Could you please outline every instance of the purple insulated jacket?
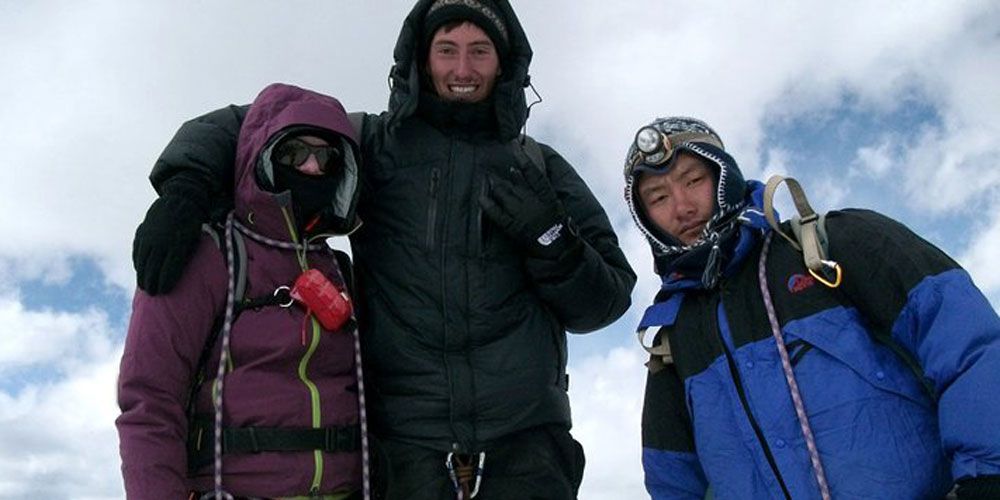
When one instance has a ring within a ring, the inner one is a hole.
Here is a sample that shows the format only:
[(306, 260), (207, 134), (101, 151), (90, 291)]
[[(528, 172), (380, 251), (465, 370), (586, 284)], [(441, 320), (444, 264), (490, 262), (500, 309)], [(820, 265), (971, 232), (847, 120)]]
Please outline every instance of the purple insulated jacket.
[[(228, 278), (225, 257), (216, 242), (206, 234), (182, 280), (170, 294), (152, 297), (137, 289), (120, 369), (118, 401), (123, 414), (117, 419), (125, 485), (129, 499), (186, 499), (189, 491), (210, 491), (213, 487), (213, 468), (211, 462), (189, 478), (185, 445), (188, 427), (185, 406), (199, 356), (211, 333), (213, 322), (225, 312)], [(359, 418), (352, 332), (346, 329), (330, 332), (309, 321), (302, 307), (285, 308), (274, 306), (244, 310), (233, 324), (230, 339), (231, 368), (226, 373), (224, 391), (224, 426), (306, 428), (356, 425)], [(332, 202), (353, 217), (357, 169), (353, 153), (357, 151), (357, 138), (340, 103), (332, 98), (287, 85), (274, 84), (263, 90), (249, 111), (239, 137), (235, 175), (235, 219), (261, 236), (292, 242), (290, 192), (272, 193), (258, 187), (256, 169), (270, 167), (270, 161), (264, 154), (287, 127), (302, 125), (324, 128), (344, 137), (351, 148), (348, 172), (342, 177), (352, 192), (331, 193)], [(361, 487), (361, 452), (331, 453), (316, 451), (225, 454), (223, 460), (223, 487), (233, 495), (280, 497), (355, 490)], [(302, 270), (294, 251), (263, 244), (246, 237), (247, 275), (246, 299), (270, 295), (278, 286), (291, 286)], [(207, 378), (196, 398), (196, 412), (211, 417), (213, 408), (210, 397), (220, 353), (217, 341), (207, 362)], [(343, 289), (341, 273), (330, 250), (307, 251), (308, 266), (319, 270)]]

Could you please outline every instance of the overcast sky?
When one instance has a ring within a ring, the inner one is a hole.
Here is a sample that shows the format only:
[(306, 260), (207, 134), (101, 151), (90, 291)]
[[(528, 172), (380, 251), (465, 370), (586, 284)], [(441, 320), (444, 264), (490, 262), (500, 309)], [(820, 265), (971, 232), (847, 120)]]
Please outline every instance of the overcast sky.
[[(611, 328), (571, 339), (571, 393), (576, 435), (586, 448), (588, 464), (581, 499), (643, 498), (639, 454), (639, 418), (644, 379), (643, 354), (631, 332), (657, 287), (648, 248), (622, 206), (622, 159), (636, 129), (658, 116), (687, 115), (703, 118), (716, 129), (749, 178), (781, 173), (799, 177), (819, 210), (850, 206), (873, 208), (902, 221), (965, 265), (996, 308), (1000, 299), (1000, 5), (995, 1), (702, 1), (513, 0), (535, 52), (531, 80), (545, 101), (532, 109), (527, 132), (561, 152), (592, 187), (614, 223), (629, 260), (640, 276), (631, 311)], [(249, 102), (268, 82), (286, 82), (334, 95), (351, 110), (381, 111), (386, 103), (391, 51), (410, 0), (241, 1), (0, 0), (0, 146), (0, 440), (0, 498), (114, 499), (123, 497), (115, 429), (115, 380), (134, 282), (129, 253), (134, 229), (155, 195), (146, 178), (154, 160), (182, 121), (226, 104)]]

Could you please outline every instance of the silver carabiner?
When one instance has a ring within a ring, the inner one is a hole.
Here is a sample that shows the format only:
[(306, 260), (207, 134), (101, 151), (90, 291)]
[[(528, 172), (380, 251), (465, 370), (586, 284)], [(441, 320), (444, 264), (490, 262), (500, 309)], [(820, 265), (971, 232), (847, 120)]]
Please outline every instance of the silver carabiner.
[(290, 287), (285, 285), (276, 288), (274, 292), (273, 291), (273, 296), (277, 297), (282, 291), (289, 292), (289, 298), (287, 302), (278, 304), (279, 307), (287, 308), (294, 304), (295, 300), (291, 297), (290, 292)]

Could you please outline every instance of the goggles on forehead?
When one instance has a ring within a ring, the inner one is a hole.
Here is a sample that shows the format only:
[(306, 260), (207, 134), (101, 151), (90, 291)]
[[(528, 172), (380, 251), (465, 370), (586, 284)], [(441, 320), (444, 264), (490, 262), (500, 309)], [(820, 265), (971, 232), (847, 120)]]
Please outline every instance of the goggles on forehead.
[(339, 147), (328, 145), (314, 146), (307, 143), (298, 138), (291, 138), (283, 141), (274, 148), (272, 159), (277, 164), (290, 168), (297, 168), (306, 162), (311, 155), (315, 156), (317, 162), (323, 172), (329, 172), (339, 165), (343, 157), (343, 153)]
[(705, 142), (722, 148), (720, 141), (710, 134), (694, 131), (677, 132), (668, 134), (663, 132), (654, 126), (650, 125), (642, 128), (637, 132), (633, 142), (634, 150), (625, 167), (625, 175), (630, 176), (639, 166), (645, 166), (656, 169), (665, 167), (673, 157), (677, 147), (685, 143), (694, 141), (699, 142)]

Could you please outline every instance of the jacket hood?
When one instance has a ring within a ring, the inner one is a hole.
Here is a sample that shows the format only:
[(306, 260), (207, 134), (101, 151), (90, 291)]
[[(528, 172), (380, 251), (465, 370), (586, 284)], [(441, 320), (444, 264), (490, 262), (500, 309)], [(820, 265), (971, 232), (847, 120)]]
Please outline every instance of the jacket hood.
[(293, 222), (292, 196), (290, 191), (272, 192), (275, 179), (275, 168), (271, 161), (271, 149), (286, 135), (306, 130), (324, 137), (333, 144), (340, 144), (344, 152), (344, 167), (337, 180), (335, 189), (331, 190), (328, 211), (331, 232), (343, 234), (352, 231), (358, 224), (355, 213), (359, 182), (359, 148), (357, 136), (341, 103), (334, 98), (308, 90), (285, 84), (272, 84), (265, 88), (253, 102), (245, 118), (239, 135), (234, 176), (235, 209), (237, 218), (255, 231), (269, 237), (288, 240)]
[[(517, 137), (527, 118), (528, 112), (524, 91), (530, 80), (528, 72), (531, 59), (533, 54), (526, 36), (515, 13), (507, 0), (495, 0), (495, 4), (508, 31), (510, 47), (506, 57), (500, 61), (502, 72), (495, 85), (492, 98), (500, 139), (507, 140)], [(396, 126), (403, 120), (415, 114), (420, 100), (421, 87), (425, 82), (421, 66), (427, 55), (422, 53), (425, 36), (423, 31), (424, 21), (428, 10), (435, 0), (419, 0), (405, 19), (394, 50), (394, 62), (389, 75), (391, 90), (388, 108), (390, 128)], [(424, 89), (432, 93), (434, 89)]]
[[(647, 216), (637, 192), (640, 173), (651, 169), (641, 166), (633, 168), (630, 160), (636, 156), (636, 144), (632, 144), (626, 156), (625, 185), (624, 195), (633, 219), (650, 244), (656, 265), (656, 272), (661, 275), (679, 271), (689, 276), (694, 274), (703, 275), (704, 286), (711, 288), (718, 276), (721, 254), (727, 245), (731, 246), (739, 233), (738, 227), (741, 218), (746, 219), (746, 209), (753, 206), (751, 193), (756, 191), (757, 183), (748, 184), (735, 160), (719, 145), (697, 140), (691, 140), (674, 145), (672, 157), (682, 152), (692, 154), (703, 160), (712, 170), (715, 177), (715, 205), (714, 212), (698, 240), (690, 245), (686, 245), (654, 224)], [(695, 131), (717, 136), (705, 123), (690, 118), (675, 117), (656, 120), (649, 125), (656, 128), (666, 135)]]

